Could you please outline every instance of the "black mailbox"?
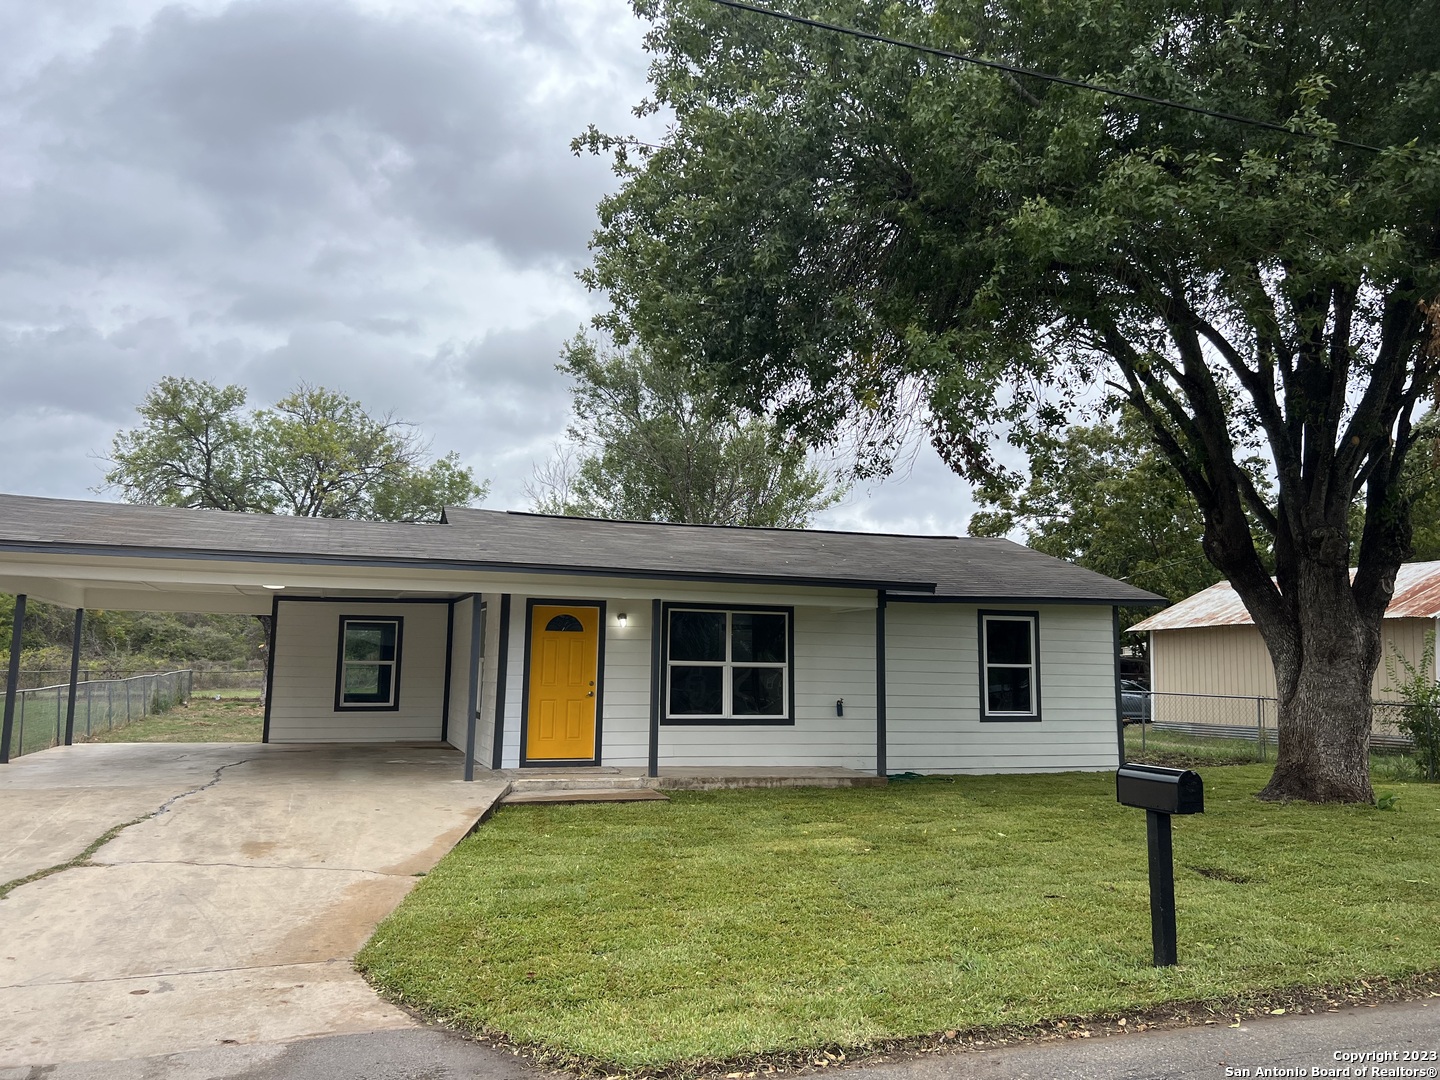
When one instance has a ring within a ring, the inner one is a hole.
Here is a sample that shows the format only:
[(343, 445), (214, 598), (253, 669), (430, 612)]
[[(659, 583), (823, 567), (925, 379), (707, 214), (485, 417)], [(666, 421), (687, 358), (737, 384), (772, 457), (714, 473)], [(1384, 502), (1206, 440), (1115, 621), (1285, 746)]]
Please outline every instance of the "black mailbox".
[(1116, 793), (1119, 804), (1146, 809), (1147, 838), (1154, 960), (1155, 966), (1169, 966), (1177, 963), (1176, 926), (1171, 815), (1203, 813), (1203, 779), (1194, 771), (1126, 762), (1116, 772)]
[(1204, 812), (1203, 785), (1201, 777), (1195, 771), (1140, 764), (1125, 764), (1116, 772), (1116, 787), (1117, 799), (1120, 804), (1168, 814), (1195, 814)]

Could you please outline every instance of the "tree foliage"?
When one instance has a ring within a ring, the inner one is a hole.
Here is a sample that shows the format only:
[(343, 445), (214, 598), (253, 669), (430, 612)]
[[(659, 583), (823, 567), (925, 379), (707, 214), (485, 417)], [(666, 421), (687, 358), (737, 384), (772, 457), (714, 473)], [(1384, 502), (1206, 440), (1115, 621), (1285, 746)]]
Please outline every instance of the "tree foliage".
[(774, 424), (760, 416), (720, 404), (702, 377), (682, 364), (659, 361), (638, 350), (606, 352), (582, 336), (567, 344), (559, 368), (572, 379), (573, 421), (567, 433), (571, 442), (536, 473), (529, 492), (539, 512), (630, 520), (798, 528), (841, 496), (831, 477), (808, 463), (804, 445), (782, 439)]
[[(1155, 448), (1137, 415), (1126, 410), (1117, 422), (1072, 426), (1057, 434), (1038, 437), (1031, 455), (1028, 481), (1020, 488), (1005, 485), (979, 488), (975, 493), (981, 508), (970, 520), (971, 535), (1003, 536), (1021, 529), (1029, 547), (1162, 595), (1172, 604), (1222, 579), (1203, 552), (1204, 517), (1168, 460)], [(1149, 611), (1123, 611), (1122, 626), (1143, 618)]]
[(1422, 437), (1406, 466), (1406, 473), (1412, 499), (1413, 545), (1412, 558), (1416, 561), (1440, 561), (1440, 415), (1433, 411), (1417, 426)]
[(445, 505), (467, 505), (484, 497), (488, 484), (478, 483), (454, 453), (429, 461), (428, 443), (415, 427), (388, 414), (375, 416), (347, 395), (303, 383), (269, 408), (245, 414), (246, 390), (182, 377), (162, 378), (138, 408), (143, 423), (115, 436), (105, 482), (129, 502), (301, 516), (402, 521), (437, 521)]
[[(614, 310), (605, 325), (661, 354), (693, 357), (740, 403), (774, 410), (789, 429), (816, 443), (859, 428), (869, 433), (867, 465), (883, 469), (898, 421), (919, 413), (936, 448), (958, 472), (984, 483), (1007, 481), (992, 449), (1003, 438), (1028, 448), (1101, 388), (1134, 409), (1201, 508), (1206, 555), (1245, 601), (1274, 659), (1280, 695), (1280, 750), (1266, 797), (1368, 800), (1369, 685), (1381, 655), (1380, 621), (1411, 539), (1409, 496), (1399, 481), (1440, 355), (1427, 345), (1426, 307), (1440, 286), (1440, 40), (1426, 11), (1403, 0), (1358, 5), (1260, 0), (1240, 8), (1213, 0), (801, 0), (789, 6), (821, 18), (1290, 127), (1287, 134), (974, 67), (691, 0), (636, 0), (637, 13), (650, 19), (652, 109), (674, 112), (667, 138), (654, 152), (592, 132), (578, 145), (614, 150), (623, 188), (602, 203), (589, 284), (608, 293)], [(1366, 505), (1353, 584), (1347, 511), (1358, 494)], [(1241, 462), (1258, 451), (1275, 477), (1273, 493), (1259, 491)], [(1336, 133), (1383, 151), (1339, 145)]]
[[(89, 671), (129, 675), (140, 671), (165, 669), (194, 663), (235, 664), (261, 659), (264, 635), (256, 620), (242, 615), (221, 614), (92, 610), (86, 613), (81, 644), (82, 661)], [(65, 671), (69, 667), (74, 625), (73, 610), (32, 598), (27, 603), (22, 639), (23, 670)], [(15, 605), (15, 596), (0, 593), (0, 666), (8, 660)]]

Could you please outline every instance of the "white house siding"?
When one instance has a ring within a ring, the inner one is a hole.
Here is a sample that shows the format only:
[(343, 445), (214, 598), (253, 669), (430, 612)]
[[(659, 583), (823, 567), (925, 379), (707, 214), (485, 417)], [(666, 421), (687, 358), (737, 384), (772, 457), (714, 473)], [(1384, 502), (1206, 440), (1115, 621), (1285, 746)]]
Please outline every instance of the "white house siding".
[(499, 611), (501, 599), (499, 594), (485, 594), (481, 601), (486, 604), (485, 635), (482, 650), (480, 691), (478, 696), (477, 741), (477, 761), (483, 768), (492, 766), (495, 734), (495, 702), (497, 690), (497, 663), (500, 629)]
[[(602, 763), (606, 765), (643, 767), (648, 764), (652, 607), (650, 600), (613, 600), (608, 602), (605, 629), (605, 658), (603, 688)], [(627, 626), (618, 627), (617, 616), (621, 611), (627, 615)]]
[(974, 605), (890, 603), (886, 617), (888, 771), (934, 773), (1016, 773), (1115, 768), (1118, 760), (1112, 617), (1107, 606), (986, 605), (985, 610), (1038, 611), (1041, 721), (1037, 722), (980, 721), (979, 710), (978, 610)]
[(466, 715), (468, 704), (470, 652), (470, 640), (473, 603), (467, 598), (456, 603), (454, 610), (453, 635), (451, 654), (451, 695), (449, 705), (446, 739), (453, 746), (463, 750), (467, 734)]
[[(660, 726), (659, 766), (833, 766), (872, 771), (876, 768), (875, 609), (843, 610), (795, 606), (793, 677), (795, 681), (795, 724), (783, 726), (718, 725), (714, 726)], [(843, 716), (836, 716), (836, 701), (843, 698)]]
[[(662, 726), (659, 743), (659, 766), (832, 765), (873, 770), (875, 763), (874, 609), (805, 606), (796, 595), (774, 594), (732, 600), (738, 608), (752, 605), (795, 606), (796, 723), (792, 726), (728, 725), (700, 726)], [(606, 597), (604, 686), (602, 703), (601, 764), (644, 768), (648, 764), (652, 595)], [(504, 708), (503, 765), (512, 768), (519, 764), (519, 736), (524, 685), (525, 595), (512, 597), (508, 682)], [(669, 603), (727, 603), (723, 590), (665, 591), (658, 597)], [(835, 716), (835, 700), (844, 698), (844, 717)], [(625, 612), (628, 625), (619, 627), (616, 615)]]
[[(343, 742), (434, 741), (440, 738), (444, 699), (447, 606), (442, 603), (372, 603), (360, 600), (340, 602), (280, 602), (275, 629), (274, 671), (270, 707), (270, 739), (274, 742)], [(404, 617), (398, 711), (335, 710), (336, 673), (340, 615)]]
[[(601, 705), (601, 761), (602, 765), (643, 766), (648, 763), (651, 601), (647, 599), (606, 599), (605, 655)], [(502, 756), (504, 768), (519, 766), (520, 726), (526, 675), (524, 665), (527, 596), (513, 595), (512, 600), (506, 696), (504, 704)], [(497, 636), (494, 646), (498, 654), (498, 596), (493, 607)], [(481, 715), (493, 716), (493, 676), (490, 683), (491, 704)], [(627, 616), (627, 626), (619, 627), (616, 616), (623, 611)], [(543, 602), (567, 599), (558, 595), (535, 598)]]

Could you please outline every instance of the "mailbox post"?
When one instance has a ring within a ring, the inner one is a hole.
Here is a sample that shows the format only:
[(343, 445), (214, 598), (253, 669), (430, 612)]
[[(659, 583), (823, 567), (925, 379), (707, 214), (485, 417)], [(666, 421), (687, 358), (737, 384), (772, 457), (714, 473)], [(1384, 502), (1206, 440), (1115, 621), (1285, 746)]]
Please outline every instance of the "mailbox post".
[(1117, 801), (1121, 804), (1145, 809), (1147, 814), (1147, 837), (1154, 967), (1172, 966), (1177, 963), (1176, 919), (1171, 818), (1173, 814), (1203, 813), (1203, 781), (1194, 771), (1127, 763), (1116, 772)]

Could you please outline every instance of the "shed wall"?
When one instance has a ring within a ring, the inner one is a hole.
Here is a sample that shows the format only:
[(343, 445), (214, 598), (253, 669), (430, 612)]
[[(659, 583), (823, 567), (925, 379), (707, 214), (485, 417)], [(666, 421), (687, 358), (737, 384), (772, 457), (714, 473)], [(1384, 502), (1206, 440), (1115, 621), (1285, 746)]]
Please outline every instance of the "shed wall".
[[(1275, 697), (1276, 687), (1273, 665), (1263, 640), (1253, 624), (1154, 631), (1151, 638), (1152, 689), (1161, 694), (1234, 695), (1254, 697)], [(1384, 624), (1385, 657), (1392, 657), (1397, 651), (1414, 663), (1420, 662), (1427, 632), (1433, 632), (1434, 622), (1425, 618), (1387, 619)], [(1372, 693), (1376, 701), (1397, 700), (1383, 659), (1372, 682)], [(1163, 699), (1157, 702), (1157, 711), (1166, 704)], [(1156, 720), (1166, 719), (1157, 713)]]

